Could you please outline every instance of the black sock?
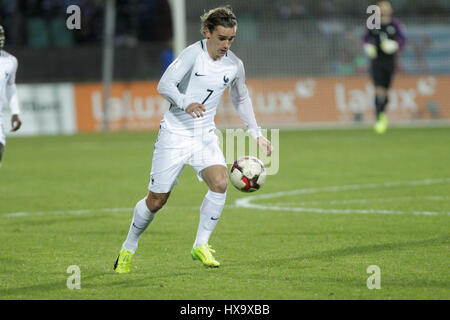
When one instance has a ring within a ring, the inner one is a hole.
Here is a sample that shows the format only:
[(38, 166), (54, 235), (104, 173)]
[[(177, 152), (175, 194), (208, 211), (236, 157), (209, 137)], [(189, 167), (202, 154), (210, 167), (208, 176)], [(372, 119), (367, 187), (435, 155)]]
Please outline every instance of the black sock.
[(382, 112), (384, 113), (386, 109), (386, 107), (388, 103), (389, 99), (388, 100), (388, 96), (385, 96), (384, 101), (381, 108), (381, 112)]
[(378, 121), (380, 113), (384, 112), (386, 104), (387, 104), (387, 98), (386, 96), (376, 95), (375, 98), (375, 108), (376, 118)]

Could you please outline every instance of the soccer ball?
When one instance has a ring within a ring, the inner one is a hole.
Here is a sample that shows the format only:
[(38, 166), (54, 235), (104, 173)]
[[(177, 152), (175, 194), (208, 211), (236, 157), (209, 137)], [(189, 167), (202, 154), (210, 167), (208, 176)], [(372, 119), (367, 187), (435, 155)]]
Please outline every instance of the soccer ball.
[(261, 188), (265, 181), (266, 176), (266, 172), (264, 164), (257, 158), (252, 156), (246, 156), (236, 160), (233, 164), (230, 170), (230, 180), (234, 187), (241, 191), (246, 192), (253, 192)]

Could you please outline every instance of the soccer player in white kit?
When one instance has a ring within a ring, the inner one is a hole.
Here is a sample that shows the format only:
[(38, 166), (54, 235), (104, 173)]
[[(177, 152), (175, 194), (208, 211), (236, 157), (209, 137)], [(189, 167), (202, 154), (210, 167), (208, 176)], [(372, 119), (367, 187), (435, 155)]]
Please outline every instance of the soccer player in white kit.
[(205, 181), (209, 189), (200, 208), (200, 220), (194, 244), (191, 253), (192, 258), (201, 261), (206, 267), (217, 267), (221, 264), (213, 257), (214, 251), (208, 243), (210, 236), (218, 221), (225, 203), (228, 179), (227, 174), (227, 166), (215, 132), (214, 116), (223, 92), (230, 86), (230, 97), (237, 111), (252, 137), (256, 139), (260, 148), (268, 155), (273, 151), (269, 141), (262, 136), (254, 115), (252, 104), (245, 82), (244, 64), (229, 49), (236, 35), (237, 25), (236, 17), (229, 7), (221, 7), (210, 10), (201, 17), (202, 25), (201, 30), (206, 39), (197, 42), (184, 49), (176, 60), (167, 68), (158, 85), (158, 90), (171, 104), (170, 108), (164, 115), (154, 148), (148, 195), (136, 204), (133, 217), (128, 234), (114, 266), (115, 272), (126, 273), (130, 271), (131, 260), (138, 246), (138, 240), (153, 219), (157, 211), (161, 209), (166, 202), (172, 189), (177, 183), (177, 178), (186, 164), (190, 165), (196, 172), (200, 181)]
[[(17, 131), (21, 125), (21, 121), (19, 117), (19, 105), (15, 81), (16, 73), (18, 66), (18, 60), (12, 55), (3, 50), (5, 42), (5, 33), (3, 28), (0, 24), (0, 93), (2, 97), (5, 92), (7, 101), (11, 110), (12, 117), (11, 118), (11, 131)], [(2, 101), (0, 98), (0, 168), (4, 149), (6, 145), (6, 136), (5, 129), (3, 125), (2, 114)]]

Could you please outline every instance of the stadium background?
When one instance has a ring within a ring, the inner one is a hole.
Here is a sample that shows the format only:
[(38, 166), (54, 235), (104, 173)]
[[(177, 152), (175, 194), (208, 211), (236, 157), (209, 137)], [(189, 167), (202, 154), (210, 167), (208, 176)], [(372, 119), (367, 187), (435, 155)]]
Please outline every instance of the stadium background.
[[(337, 0), (332, 1), (286, 0), (241, 1), (229, 0), (238, 18), (238, 37), (231, 48), (244, 62), (249, 86), (258, 120), (263, 127), (301, 127), (331, 125), (370, 125), (373, 121), (373, 88), (367, 75), (368, 61), (362, 49), (361, 37), (368, 17), (366, 10), (371, 1)], [(17, 80), (22, 111), (23, 129), (16, 135), (56, 134), (103, 130), (102, 78), (104, 1), (66, 1), (60, 0), (0, 1), (0, 21), (5, 26), (7, 40), (5, 49), (17, 57), (19, 61)], [(115, 50), (112, 95), (109, 107), (109, 130), (156, 130), (164, 111), (168, 108), (167, 102), (156, 92), (157, 82), (162, 72), (173, 57), (173, 32), (170, 0), (116, 0), (116, 15)], [(394, 15), (404, 24), (408, 43), (398, 59), (397, 72), (390, 97), (389, 116), (393, 124), (446, 123), (450, 118), (450, 57), (450, 0), (393, 0)], [(202, 38), (199, 32), (199, 16), (208, 9), (225, 3), (222, 1), (186, 0), (186, 46)], [(216, 118), (219, 127), (240, 126), (240, 122), (226, 94)], [(66, 26), (66, 7), (72, 4), (81, 6), (81, 30), (68, 30)], [(2, 119), (8, 125), (9, 114)]]

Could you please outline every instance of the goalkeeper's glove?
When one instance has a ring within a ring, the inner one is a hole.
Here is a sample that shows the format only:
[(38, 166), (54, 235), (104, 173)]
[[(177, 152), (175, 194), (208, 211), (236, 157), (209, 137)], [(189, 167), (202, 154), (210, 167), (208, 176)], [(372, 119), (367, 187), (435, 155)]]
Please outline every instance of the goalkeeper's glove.
[(366, 54), (369, 58), (373, 59), (377, 57), (377, 49), (375, 45), (370, 43), (366, 43), (365, 45), (364, 43), (364, 50)]
[(397, 42), (394, 40), (388, 39), (384, 39), (383, 41), (382, 39), (380, 46), (384, 53), (391, 55), (395, 53), (399, 48), (398, 42)]

